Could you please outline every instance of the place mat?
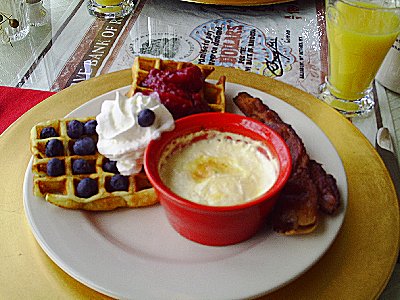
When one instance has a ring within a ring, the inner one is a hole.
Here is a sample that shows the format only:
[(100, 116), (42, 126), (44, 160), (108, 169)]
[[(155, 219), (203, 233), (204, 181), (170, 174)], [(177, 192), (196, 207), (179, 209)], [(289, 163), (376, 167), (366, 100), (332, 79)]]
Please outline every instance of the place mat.
[[(210, 79), (215, 79), (222, 75), (226, 75), (228, 81), (255, 88), (275, 96), (289, 103), (308, 115), (325, 133), (329, 137), (339, 153), (346, 171), (349, 190), (347, 211), (343, 226), (332, 246), (327, 252), (312, 268), (288, 285), (260, 299), (289, 299), (296, 295), (296, 299), (375, 299), (384, 289), (395, 264), (399, 247), (399, 210), (394, 188), (384, 164), (375, 150), (358, 129), (334, 110), (312, 96), (300, 90), (278, 81), (267, 77), (233, 69), (217, 67)], [(130, 69), (101, 76), (63, 90), (40, 103), (25, 114), (4, 133), (0, 142), (0, 156), (1, 174), (0, 188), (3, 192), (0, 213), (2, 224), (0, 233), (3, 262), (1, 272), (3, 283), (0, 289), (0, 295), (22, 298), (44, 298), (107, 299), (107, 297), (96, 292), (78, 282), (65, 273), (47, 257), (33, 237), (23, 211), (22, 189), (24, 174), (31, 155), (29, 151), (29, 132), (32, 126), (41, 121), (53, 118), (60, 118), (87, 101), (116, 88), (129, 85), (131, 81)]]
[(243, 6), (249, 6), (264, 5), (268, 5), (282, 3), (294, 1), (295, 0), (249, 0), (245, 1), (241, 0), (182, 0), (186, 2), (191, 2), (205, 4), (222, 5)]
[(1, 119), (0, 128), (0, 134), (24, 113), (38, 103), (42, 101), (48, 97), (54, 94), (54, 92), (45, 91), (28, 89), (17, 88), (4, 86), (0, 86), (0, 121)]

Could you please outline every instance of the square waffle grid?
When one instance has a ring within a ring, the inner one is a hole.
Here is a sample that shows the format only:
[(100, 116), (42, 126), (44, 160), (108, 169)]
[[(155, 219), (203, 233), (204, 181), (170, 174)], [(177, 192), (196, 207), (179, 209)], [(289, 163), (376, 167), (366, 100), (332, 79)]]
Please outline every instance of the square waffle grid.
[[(134, 62), (132, 69), (132, 75), (133, 79), (131, 87), (127, 95), (128, 97), (132, 97), (136, 92), (152, 92), (151, 89), (142, 86), (140, 85), (152, 69), (158, 69), (164, 71), (173, 71), (182, 69), (194, 65), (189, 62), (180, 62), (168, 60), (163, 60), (159, 58), (155, 58), (136, 56)], [(225, 76), (221, 76), (217, 83), (213, 84), (206, 81), (203, 90), (203, 96), (212, 111), (217, 112), (225, 112), (225, 83), (226, 79)], [(214, 67), (207, 65), (197, 65), (202, 72), (205, 79), (214, 71)]]
[[(128, 191), (109, 191), (109, 182), (114, 173), (104, 171), (102, 166), (106, 158), (97, 151), (92, 155), (76, 155), (73, 151), (73, 145), (76, 139), (70, 138), (67, 133), (67, 127), (69, 122), (73, 120), (77, 120), (83, 123), (95, 119), (94, 117), (86, 118), (64, 119), (48, 121), (38, 124), (32, 128), (30, 148), (33, 155), (33, 161), (32, 170), (34, 177), (34, 195), (40, 197), (45, 197), (46, 201), (50, 202), (61, 207), (73, 209), (98, 210), (111, 210), (118, 207), (135, 207), (151, 205), (157, 202), (154, 190), (150, 184), (144, 171), (134, 175), (129, 176), (129, 186)], [(47, 157), (45, 151), (47, 142), (52, 139), (58, 139), (63, 143), (64, 155), (55, 157), (64, 162), (65, 170), (64, 175), (54, 177), (47, 175), (47, 163), (54, 157)], [(81, 179), (89, 177), (97, 181), (98, 187), (98, 193), (88, 198), (81, 198), (76, 195), (76, 186)], [(87, 160), (94, 170), (94, 172), (87, 174), (74, 174), (72, 167), (73, 161), (80, 158)], [(59, 136), (43, 139), (40, 138), (40, 133), (44, 127), (54, 127)], [(97, 143), (97, 136), (91, 136)]]

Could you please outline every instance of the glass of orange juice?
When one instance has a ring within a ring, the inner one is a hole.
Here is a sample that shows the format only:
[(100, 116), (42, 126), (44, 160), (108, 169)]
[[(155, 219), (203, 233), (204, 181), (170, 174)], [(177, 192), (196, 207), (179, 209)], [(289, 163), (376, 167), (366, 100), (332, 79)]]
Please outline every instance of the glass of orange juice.
[(115, 19), (122, 18), (130, 14), (133, 10), (137, 1), (135, 0), (87, 0), (87, 6), (90, 14), (100, 18), (109, 19)]
[(361, 116), (366, 116), (374, 109), (374, 99), (372, 91), (372, 83), (378, 70), (400, 31), (400, 6), (396, 6), (396, 0), (382, 0), (378, 1), (370, 0), (326, 0), (326, 23), (328, 42), (328, 75), (324, 84), (320, 86), (321, 92), (318, 97), (348, 117)]

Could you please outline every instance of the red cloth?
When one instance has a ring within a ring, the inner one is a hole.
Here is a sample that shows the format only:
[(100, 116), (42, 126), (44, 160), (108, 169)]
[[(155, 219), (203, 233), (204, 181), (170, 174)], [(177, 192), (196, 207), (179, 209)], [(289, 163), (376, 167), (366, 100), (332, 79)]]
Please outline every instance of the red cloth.
[(0, 134), (24, 113), (34, 106), (48, 97), (54, 94), (54, 92), (9, 87), (1, 86), (0, 87)]

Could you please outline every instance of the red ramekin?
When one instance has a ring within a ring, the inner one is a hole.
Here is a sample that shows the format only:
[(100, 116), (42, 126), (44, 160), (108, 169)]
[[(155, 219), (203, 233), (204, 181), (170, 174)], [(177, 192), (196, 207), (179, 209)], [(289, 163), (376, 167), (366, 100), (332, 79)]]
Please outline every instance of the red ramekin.
[[(197, 114), (179, 119), (175, 122), (175, 129), (169, 132), (164, 132), (159, 139), (151, 141), (146, 149), (144, 156), (144, 166), (148, 177), (156, 192), (161, 204), (165, 210), (169, 222), (178, 233), (191, 240), (206, 245), (220, 246), (234, 244), (248, 239), (253, 236), (264, 223), (275, 204), (280, 191), (286, 183), (291, 172), (291, 155), (285, 142), (276, 132), (264, 124), (253, 119), (236, 114), (215, 112)], [(229, 206), (211, 206), (194, 203), (175, 194), (162, 182), (158, 171), (159, 161), (166, 146), (179, 137), (203, 130), (214, 130), (239, 134), (264, 143), (278, 159), (279, 167), (278, 177), (274, 185), (265, 193), (251, 201), (242, 204)]]

